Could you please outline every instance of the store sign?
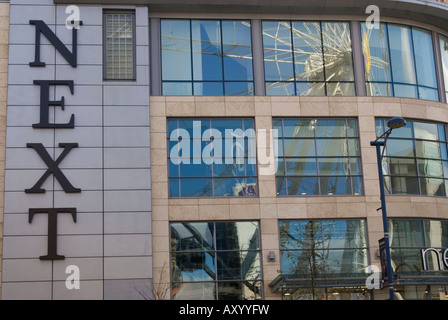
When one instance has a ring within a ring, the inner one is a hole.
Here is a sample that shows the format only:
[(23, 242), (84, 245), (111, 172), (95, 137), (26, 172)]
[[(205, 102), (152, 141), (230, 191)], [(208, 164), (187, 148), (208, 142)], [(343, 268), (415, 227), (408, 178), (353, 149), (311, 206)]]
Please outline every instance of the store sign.
[(448, 248), (444, 250), (442, 249), (431, 248), (427, 248), (425, 249), (421, 249), (421, 255), (423, 266), (423, 270), (427, 271), (428, 269), (427, 260), (427, 256), (429, 252), (433, 252), (434, 253), (436, 258), (437, 258), (437, 264), (439, 268), (439, 270), (444, 271), (448, 271)]
[[(59, 166), (66, 156), (68, 156), (72, 149), (78, 147), (78, 143), (59, 143), (59, 147), (64, 149), (59, 157), (54, 161), (42, 143), (27, 143), (27, 147), (33, 149), (47, 166), (47, 170), (35, 184), (24, 192), (28, 194), (37, 194), (47, 192), (41, 187), (51, 174), (60, 184), (65, 193), (80, 193), (82, 190), (73, 186)], [(71, 129), (75, 127), (75, 115), (71, 115), (69, 122), (65, 123), (51, 123), (49, 117), (50, 107), (59, 107), (64, 111), (65, 103), (65, 97), (63, 96), (57, 101), (50, 100), (50, 88), (57, 86), (68, 86), (71, 94), (74, 95), (74, 82), (71, 80), (33, 80), (34, 84), (40, 86), (40, 117), (38, 122), (31, 125), (35, 129)], [(42, 61), (40, 53), (41, 35), (45, 36), (49, 41), (62, 56), (73, 68), (77, 68), (77, 32), (78, 28), (71, 28), (72, 32), (72, 50), (70, 51), (47, 25), (43, 20), (30, 20), (29, 23), (35, 26), (35, 54), (34, 61), (29, 63), (30, 67), (45, 67), (46, 63)], [(71, 214), (74, 222), (76, 223), (77, 213), (77, 208), (68, 207), (66, 208), (29, 208), (29, 223), (32, 223), (33, 219), (36, 214), (44, 214), (48, 215), (48, 241), (47, 254), (39, 257), (42, 260), (62, 260), (66, 257), (57, 253), (57, 218), (59, 214)], [(79, 20), (78, 24), (82, 24)]]

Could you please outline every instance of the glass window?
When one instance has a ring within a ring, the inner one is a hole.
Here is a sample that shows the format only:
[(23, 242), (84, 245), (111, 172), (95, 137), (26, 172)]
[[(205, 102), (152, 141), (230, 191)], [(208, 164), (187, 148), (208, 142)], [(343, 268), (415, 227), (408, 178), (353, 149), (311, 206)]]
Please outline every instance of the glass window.
[(251, 221), (227, 222), (193, 222), (171, 223), (172, 295), (175, 300), (189, 300), (193, 299), (218, 300), (230, 299), (239, 300), (257, 300), (262, 298), (262, 286), (260, 240), (259, 227), (258, 222)]
[(110, 10), (104, 12), (104, 36), (105, 40), (104, 51), (104, 78), (107, 80), (135, 80), (135, 42), (134, 38), (135, 30), (135, 11), (108, 11)]
[[(446, 196), (446, 186), (448, 186), (448, 179), (447, 144), (445, 129), (445, 125), (434, 123), (408, 120), (406, 126), (392, 131), (392, 133), (387, 141), (383, 159), (383, 170), (385, 185), (385, 190), (390, 194), (413, 194), (435, 196)], [(376, 119), (377, 136), (381, 135), (385, 127), (385, 119)]]
[(168, 130), (167, 142), (168, 148), (169, 190), (169, 197), (252, 197), (257, 195), (257, 181), (255, 135), (253, 119), (169, 119), (167, 124)]
[(281, 196), (294, 195), (358, 195), (362, 193), (362, 181), (360, 159), (360, 154), (357, 123), (355, 119), (273, 119), (273, 127), (279, 131), (279, 142), (276, 156), (278, 161), (278, 169), (276, 173), (277, 187), (277, 195)]
[(437, 101), (439, 100), (435, 66), (433, 45), (431, 32), (423, 29), (394, 24), (381, 23), (379, 29), (368, 29), (363, 22), (361, 26), (365, 73), (367, 92), (369, 96), (391, 96), (423, 99)]
[(422, 257), (421, 249), (433, 248), (440, 251), (440, 257), (443, 257), (443, 252), (448, 246), (448, 220), (416, 219), (407, 219), (393, 218), (388, 221), (389, 227), (392, 264), (395, 272), (415, 272), (423, 269), (422, 259), (424, 259), (428, 270), (439, 270), (439, 262), (441, 262), (434, 251), (429, 251)]
[(368, 262), (366, 231), (365, 220), (305, 220), (279, 221), (280, 236), (281, 268), (282, 273), (287, 274), (298, 274), (302, 277), (308, 277), (313, 278), (339, 274), (365, 273)]
[(439, 35), (440, 48), (442, 61), (442, 65), (445, 88), (446, 96), (446, 100), (448, 103), (448, 37), (441, 35)]
[(251, 37), (251, 28), (250, 21), (208, 20), (171, 20), (161, 19), (162, 72), (162, 87), (163, 95), (254, 95)]
[(287, 21), (263, 21), (262, 23), (266, 95), (325, 96), (355, 96), (351, 41), (349, 24), (345, 22), (309, 22)]

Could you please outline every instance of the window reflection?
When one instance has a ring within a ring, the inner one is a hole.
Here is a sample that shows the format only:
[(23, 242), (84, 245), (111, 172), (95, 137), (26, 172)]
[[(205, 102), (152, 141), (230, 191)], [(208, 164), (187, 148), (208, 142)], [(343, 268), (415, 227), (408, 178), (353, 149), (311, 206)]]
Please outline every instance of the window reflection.
[(253, 119), (169, 119), (167, 126), (168, 130), (167, 143), (168, 149), (169, 197), (253, 197), (257, 195), (257, 179), (255, 141), (255, 133)]
[(368, 264), (365, 220), (306, 220), (302, 221), (279, 221), (280, 234), (281, 266), (282, 273), (287, 274), (296, 274), (302, 277), (309, 277), (311, 278), (328, 276), (332, 274), (351, 273), (364, 273)]
[[(395, 272), (403, 273), (423, 270), (421, 249), (432, 248), (439, 250), (445, 250), (448, 246), (448, 220), (416, 219), (400, 219), (394, 218), (388, 220), (389, 226), (389, 235), (391, 247), (392, 266)], [(439, 270), (439, 262), (434, 252), (430, 252), (424, 256), (429, 270)]]
[(172, 291), (174, 299), (220, 299), (262, 299), (260, 246), (258, 222), (249, 221), (227, 222), (194, 222), (172, 223), (171, 227)]
[(394, 24), (381, 23), (379, 29), (368, 29), (363, 22), (361, 26), (365, 73), (367, 92), (369, 96), (390, 96), (425, 99), (439, 102), (433, 47), (431, 32), (423, 29)]
[[(388, 139), (383, 159), (383, 171), (386, 191), (391, 194), (416, 194), (434, 196), (446, 196), (446, 189), (448, 174), (447, 151), (447, 143), (444, 125), (428, 122), (424, 122), (409, 120), (406, 126), (402, 128), (394, 130)], [(381, 119), (376, 119), (377, 136), (381, 135), (381, 131), (385, 129), (385, 120)]]
[(263, 35), (264, 63), (267, 95), (335, 96), (337, 95), (350, 96), (355, 96), (353, 66), (350, 31), (349, 24), (344, 22), (313, 22), (281, 21), (262, 21)]
[(442, 64), (442, 68), (444, 80), (446, 96), (446, 101), (448, 101), (448, 37), (441, 35), (439, 35), (439, 43), (441, 55)]
[(278, 167), (276, 174), (277, 195), (341, 195), (345, 194), (358, 195), (362, 193), (362, 181), (360, 163), (360, 155), (357, 124), (355, 119), (273, 119), (274, 129), (279, 130)]
[(251, 37), (251, 26), (249, 21), (199, 20), (173, 20), (161, 19), (162, 72), (162, 85), (163, 95), (254, 95), (252, 56)]

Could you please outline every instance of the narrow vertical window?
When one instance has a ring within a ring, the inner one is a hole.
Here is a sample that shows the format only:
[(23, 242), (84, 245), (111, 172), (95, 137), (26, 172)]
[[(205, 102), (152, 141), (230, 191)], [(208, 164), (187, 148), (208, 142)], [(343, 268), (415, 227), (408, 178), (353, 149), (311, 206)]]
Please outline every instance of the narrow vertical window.
[(104, 12), (104, 80), (135, 80), (136, 77), (135, 72), (135, 11), (121, 11), (111, 10)]

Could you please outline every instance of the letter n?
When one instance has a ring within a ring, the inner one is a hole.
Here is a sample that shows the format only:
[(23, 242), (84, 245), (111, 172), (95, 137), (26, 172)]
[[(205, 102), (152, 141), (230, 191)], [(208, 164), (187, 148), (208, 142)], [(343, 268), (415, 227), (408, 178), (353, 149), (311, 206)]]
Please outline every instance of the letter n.
[(62, 42), (48, 26), (44, 21), (40, 20), (30, 20), (29, 23), (35, 26), (35, 57), (34, 61), (28, 64), (32, 67), (44, 67), (45, 63), (40, 60), (40, 34), (43, 34), (64, 58), (72, 67), (77, 67), (77, 29), (75, 28), (72, 29), (72, 53), (67, 48)]

